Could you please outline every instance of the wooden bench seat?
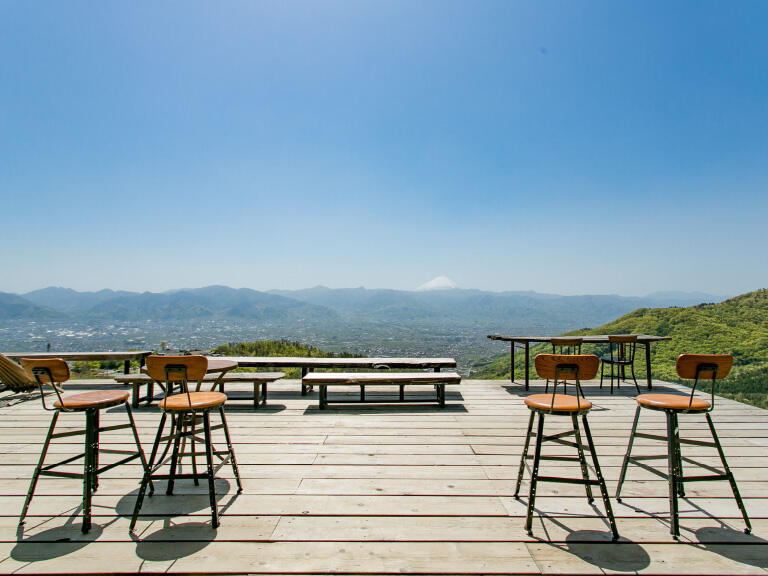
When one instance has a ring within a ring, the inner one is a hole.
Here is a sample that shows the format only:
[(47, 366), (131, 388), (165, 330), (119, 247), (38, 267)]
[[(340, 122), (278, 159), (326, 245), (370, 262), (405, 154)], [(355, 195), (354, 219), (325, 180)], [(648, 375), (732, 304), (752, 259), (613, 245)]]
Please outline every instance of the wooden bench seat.
[[(254, 391), (253, 395), (254, 407), (258, 408), (260, 404), (267, 404), (267, 384), (282, 378), (286, 375), (282, 372), (233, 372), (222, 375), (210, 374), (204, 377), (203, 383), (218, 383), (219, 392), (225, 392), (225, 384), (229, 383), (252, 382)], [(117, 383), (132, 384), (132, 406), (137, 408), (141, 401), (151, 402), (154, 397), (154, 381), (146, 374), (135, 374), (121, 375), (114, 377)], [(147, 385), (147, 393), (144, 397), (140, 397), (140, 390), (143, 385)]]
[[(327, 392), (328, 386), (360, 386), (360, 402), (365, 402), (365, 386), (374, 386), (396, 385), (400, 387), (399, 402), (405, 402), (404, 387), (410, 385), (434, 385), (436, 393), (435, 399), (408, 399), (407, 402), (437, 402), (442, 409), (445, 405), (445, 384), (460, 384), (461, 378), (456, 372), (436, 373), (394, 373), (390, 372), (366, 373), (322, 373), (312, 372), (302, 377), (302, 385), (308, 387), (317, 386), (319, 390), (319, 409), (326, 409), (329, 402)], [(333, 403), (344, 403), (359, 402), (355, 400), (334, 400)]]
[[(438, 373), (442, 369), (448, 369), (455, 370), (457, 366), (454, 358), (419, 358), (397, 357), (264, 357), (239, 356), (225, 356), (220, 358), (236, 361), (240, 367), (265, 368), (279, 368), (296, 367), (301, 369), (302, 378), (315, 370), (344, 369), (366, 370), (395, 369), (431, 369)], [(302, 382), (301, 394), (306, 395), (311, 389), (311, 384), (307, 385)]]

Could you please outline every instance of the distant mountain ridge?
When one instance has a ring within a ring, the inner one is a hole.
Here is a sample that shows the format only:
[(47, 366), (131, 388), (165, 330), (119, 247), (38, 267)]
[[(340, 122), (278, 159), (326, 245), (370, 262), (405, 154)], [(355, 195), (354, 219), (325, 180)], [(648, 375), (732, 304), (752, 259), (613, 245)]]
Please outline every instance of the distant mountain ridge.
[[(498, 292), (456, 288), (442, 290), (410, 291), (356, 288), (348, 289), (331, 289), (320, 285), (310, 289), (271, 291), (273, 293), (333, 309), (342, 317), (351, 320), (426, 322), (433, 318), (452, 322), (461, 327), (482, 325), (489, 330), (511, 330), (516, 328), (550, 333), (557, 326), (581, 327), (604, 323), (638, 308), (700, 303), (700, 294), (686, 300), (678, 293), (668, 301), (663, 299), (601, 295), (567, 296), (518, 291)], [(715, 296), (705, 295), (712, 300)]]
[(24, 298), (40, 306), (46, 307), (68, 315), (83, 313), (97, 304), (125, 296), (131, 296), (139, 293), (134, 292), (105, 289), (95, 292), (79, 292), (69, 288), (55, 287), (48, 287), (23, 294)]
[(35, 319), (39, 320), (62, 319), (66, 318), (65, 314), (55, 310), (36, 304), (21, 296), (14, 294), (0, 292), (0, 320), (19, 319)]
[(335, 289), (320, 286), (303, 290), (276, 290), (261, 292), (245, 288), (235, 289), (224, 286), (209, 286), (203, 288), (174, 290), (161, 293), (104, 290), (93, 292), (79, 292), (68, 288), (50, 287), (20, 295), (7, 294), (0, 301), (0, 317), (23, 318), (30, 320), (73, 317), (79, 320), (110, 321), (233, 319), (279, 322), (356, 322), (389, 323), (418, 326), (440, 325), (460, 329), (541, 331), (547, 333), (603, 323), (638, 308), (697, 303), (717, 298), (711, 295), (697, 294), (689, 302), (679, 293), (674, 293), (669, 299), (629, 297), (610, 295), (565, 296), (532, 292), (493, 292), (471, 289), (459, 289), (412, 291), (361, 288)]

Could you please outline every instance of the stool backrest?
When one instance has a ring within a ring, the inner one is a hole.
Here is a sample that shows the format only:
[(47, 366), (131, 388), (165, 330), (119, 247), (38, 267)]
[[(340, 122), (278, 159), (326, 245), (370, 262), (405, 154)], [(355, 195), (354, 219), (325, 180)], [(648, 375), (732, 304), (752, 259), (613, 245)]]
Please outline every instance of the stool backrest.
[(608, 338), (611, 359), (632, 362), (634, 362), (637, 340), (637, 335), (609, 335)]
[(41, 401), (44, 409), (49, 410), (45, 402), (45, 393), (44, 386), (48, 385), (54, 390), (59, 400), (59, 405), (63, 407), (63, 401), (61, 395), (63, 391), (59, 385), (70, 379), (70, 370), (68, 365), (63, 359), (57, 358), (33, 359), (35, 358), (21, 358), (20, 362), (23, 368), (32, 375), (37, 383), (41, 393)]
[(723, 379), (728, 375), (733, 364), (733, 357), (728, 354), (682, 354), (678, 356), (676, 363), (676, 368), (678, 376), (685, 379), (713, 379)]
[(208, 361), (206, 357), (198, 355), (176, 356), (167, 356), (151, 355), (146, 358), (146, 370), (148, 375), (156, 381), (179, 383), (183, 381), (195, 381), (203, 379), (207, 371)]
[(709, 411), (713, 410), (715, 401), (714, 390), (716, 380), (725, 378), (728, 375), (733, 364), (733, 357), (729, 354), (680, 354), (676, 361), (676, 370), (679, 377), (686, 379), (693, 379), (694, 383), (691, 390), (689, 406), (691, 405), (696, 388), (700, 380), (705, 379), (710, 381), (710, 394), (711, 398)]
[(566, 354), (570, 353), (577, 354), (581, 354), (581, 347), (583, 343), (583, 338), (579, 337), (551, 337), (552, 353)]
[(180, 384), (181, 392), (186, 394), (190, 407), (192, 404), (188, 382), (193, 381), (201, 382), (207, 372), (208, 360), (205, 356), (196, 355), (178, 356), (167, 356), (151, 355), (146, 358), (146, 372), (153, 380), (164, 383), (165, 397), (160, 405), (164, 411), (168, 396), (173, 394), (173, 384)]
[(538, 354), (535, 358), (534, 362), (537, 373), (540, 378), (551, 379), (556, 379), (561, 381), (568, 380), (588, 380), (594, 378), (597, 373), (599, 366), (599, 357), (589, 354), (568, 355), (562, 354)]

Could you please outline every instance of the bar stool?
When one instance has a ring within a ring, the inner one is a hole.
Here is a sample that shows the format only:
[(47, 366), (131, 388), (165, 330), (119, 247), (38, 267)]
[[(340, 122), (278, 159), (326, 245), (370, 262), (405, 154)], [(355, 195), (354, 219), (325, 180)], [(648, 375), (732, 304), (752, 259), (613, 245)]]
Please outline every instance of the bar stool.
[(625, 370), (628, 365), (630, 367), (632, 378), (639, 395), (640, 391), (634, 372), (634, 364), (637, 341), (637, 335), (608, 335), (609, 349), (609, 356), (601, 357), (600, 389), (602, 388), (603, 380), (604, 368), (606, 364), (610, 365), (611, 370), (610, 375), (611, 384), (610, 393), (613, 394), (614, 374), (614, 366), (616, 369), (616, 373), (617, 387), (620, 387), (621, 380), (625, 379)]
[[(145, 359), (148, 376), (162, 385), (166, 395), (158, 405), (162, 414), (146, 471), (141, 483), (129, 529), (134, 530), (147, 487), (150, 486), (149, 496), (153, 495), (152, 480), (168, 479), (166, 494), (172, 495), (176, 479), (193, 479), (196, 485), (200, 479), (207, 479), (213, 529), (219, 526), (215, 486), (215, 475), (222, 466), (231, 463), (238, 488), (238, 493), (242, 493), (242, 486), (223, 407), (226, 402), (226, 395), (219, 392), (190, 392), (188, 383), (202, 380), (208, 369), (208, 359), (204, 356), (150, 356)], [(214, 450), (211, 431), (223, 429), (227, 447), (225, 451)], [(195, 451), (196, 441), (205, 445), (206, 472), (197, 473), (196, 456), (202, 454)], [(185, 474), (176, 473), (180, 460), (186, 456), (191, 457), (193, 472)], [(215, 410), (220, 414), (221, 424), (211, 427), (209, 414)], [(201, 441), (196, 435), (196, 425), (198, 418), (202, 420), (204, 437)], [(170, 474), (154, 473), (170, 460)], [(163, 437), (166, 421), (170, 413), (171, 419), (170, 433)], [(167, 443), (161, 457), (155, 462), (160, 446), (163, 441)], [(188, 438), (192, 452), (185, 452), (182, 440), (185, 445)], [(181, 388), (178, 394), (173, 393), (176, 385)], [(214, 467), (214, 456), (220, 461)]]
[[(552, 337), (551, 340), (552, 350), (552, 354), (570, 355), (574, 354), (578, 355), (581, 354), (581, 348), (583, 344), (583, 338), (579, 337)], [(546, 380), (545, 392), (548, 392), (549, 379)], [(567, 393), (566, 383), (564, 380), (564, 393)], [(582, 390), (582, 398), (584, 396)]]
[[(531, 411), (525, 443), (519, 466), (517, 482), (514, 497), (518, 496), (525, 469), (525, 461), (530, 458), (528, 454), (535, 415), (539, 417), (535, 435), (536, 439), (525, 528), (529, 535), (532, 535), (532, 519), (538, 481), (562, 483), (581, 484), (585, 486), (587, 498), (590, 503), (594, 501), (591, 486), (599, 487), (614, 541), (619, 537), (606, 486), (599, 465), (596, 451), (587, 420), (587, 414), (592, 406), (590, 401), (580, 398), (581, 388), (580, 379), (594, 379), (599, 365), (599, 357), (592, 355), (570, 355), (540, 354), (535, 357), (535, 368), (540, 378), (548, 378), (554, 381), (553, 393), (529, 395), (524, 401)], [(538, 475), (541, 460), (579, 462), (583, 478), (568, 478)], [(544, 436), (544, 423), (545, 415), (566, 416), (571, 418), (573, 430)], [(576, 448), (578, 456), (545, 456), (541, 454), (543, 442), (551, 442)], [(590, 479), (577, 417), (581, 416), (584, 430), (595, 471), (596, 479)], [(566, 380), (575, 381), (577, 391), (576, 395), (557, 394), (557, 384)], [(563, 439), (569, 436), (574, 436), (575, 442)]]
[[(70, 378), (69, 366), (61, 359), (29, 359), (25, 358), (21, 360), (22, 366), (32, 373), (40, 390), (43, 409), (54, 412), (37, 466), (32, 477), (18, 524), (23, 524), (40, 475), (83, 479), (83, 500), (82, 509), (83, 519), (82, 532), (87, 533), (91, 527), (91, 510), (93, 493), (98, 490), (98, 476), (105, 471), (139, 458), (146, 471), (146, 463), (128, 400), (129, 392), (108, 390), (86, 392), (62, 398), (62, 384)], [(84, 453), (63, 460), (53, 464), (43, 465), (52, 439), (77, 435), (85, 435)], [(131, 428), (137, 449), (133, 451), (100, 448), (99, 441), (101, 432), (120, 430), (125, 428)], [(53, 432), (61, 412), (85, 412), (86, 429), (56, 433)], [(104, 427), (100, 426), (99, 411), (124, 404), (128, 417), (129, 423)], [(58, 466), (70, 464), (84, 458), (84, 472), (80, 473), (54, 471)], [(114, 463), (99, 467), (99, 455), (104, 453), (127, 455), (126, 457)], [(53, 389), (57, 397), (51, 409), (46, 405), (44, 385)]]
[[(616, 497), (619, 503), (621, 490), (630, 460), (638, 465), (641, 460), (666, 458), (668, 463), (668, 474), (656, 472), (669, 480), (670, 532), (676, 540), (680, 536), (677, 498), (685, 496), (684, 483), (698, 481), (728, 480), (746, 525), (744, 532), (748, 535), (751, 531), (751, 524), (732, 473), (729, 468), (710, 414), (714, 407), (714, 389), (716, 380), (726, 378), (733, 364), (733, 357), (729, 355), (682, 354), (677, 358), (676, 367), (677, 373), (681, 378), (695, 380), (690, 395), (652, 393), (636, 396), (637, 407), (631, 432), (617, 487)], [(686, 444), (716, 448), (724, 470), (722, 474), (689, 476), (683, 475), (681, 448), (681, 444)], [(685, 439), (680, 439), (678, 414), (704, 414), (714, 442)], [(640, 414), (643, 408), (665, 412), (666, 418), (667, 435), (663, 436), (637, 432), (637, 428)], [(667, 454), (661, 455), (630, 457), (633, 443), (636, 437), (667, 441)], [(695, 390), (700, 379), (711, 380), (710, 401), (694, 397)]]

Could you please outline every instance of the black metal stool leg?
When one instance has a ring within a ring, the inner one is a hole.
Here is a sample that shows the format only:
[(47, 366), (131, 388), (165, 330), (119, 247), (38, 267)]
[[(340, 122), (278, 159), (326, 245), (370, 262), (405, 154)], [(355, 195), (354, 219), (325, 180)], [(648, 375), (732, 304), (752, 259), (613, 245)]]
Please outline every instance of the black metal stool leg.
[(601, 366), (600, 383), (600, 388), (601, 390), (603, 386), (604, 370), (604, 366), (605, 366), (604, 362), (601, 362)]
[(537, 436), (529, 492), (529, 497), (525, 529), (529, 536), (532, 536), (532, 518), (534, 509), (538, 475), (538, 470), (540, 462), (543, 434), (544, 414), (538, 413), (538, 417)]
[(594, 501), (594, 499), (589, 481), (590, 481), (586, 459), (584, 455), (583, 446), (579, 430), (577, 413), (572, 413), (572, 421), (580, 465), (581, 467), (582, 476), (585, 482), (586, 495), (590, 504)]
[(612, 362), (611, 366), (610, 381), (610, 394), (613, 394), (614, 384), (614, 365)]
[[(134, 530), (137, 520), (139, 511), (142, 505), (148, 483), (151, 485), (151, 476), (165, 424), (168, 415), (163, 411), (156, 435), (152, 450), (145, 473), (142, 479), (129, 528), (130, 532)], [(170, 428), (173, 430), (173, 426)]]
[(679, 421), (677, 412), (673, 412), (673, 421), (675, 433), (674, 443), (676, 456), (677, 472), (677, 492), (679, 497), (685, 497), (684, 481), (681, 450), (680, 433)]
[(194, 477), (193, 481), (195, 486), (199, 486), (199, 478), (197, 477), (198, 473), (196, 458), (195, 436), (196, 430), (196, 417), (193, 415), (191, 418), (191, 435), (189, 436), (191, 449), (192, 466)]
[(630, 459), (636, 432), (639, 420), (640, 414), (642, 408), (638, 404), (636, 411), (632, 428), (626, 453), (623, 462), (617, 486), (616, 495), (617, 502), (621, 502), (620, 495), (621, 489), (626, 476), (628, 466)]
[(93, 466), (92, 487), (92, 492), (97, 492), (99, 483), (98, 476), (99, 463), (100, 429), (100, 411), (95, 409), (94, 413), (95, 427), (94, 425), (93, 449)]
[(211, 426), (210, 428), (209, 411), (203, 412), (203, 417), (207, 469), (207, 474), (212, 520), (212, 528), (218, 528), (218, 514), (215, 487), (214, 470), (212, 449)]
[(176, 426), (172, 427), (173, 441), (173, 449), (171, 457), (171, 461), (169, 477), (167, 484), (166, 495), (172, 495), (175, 483), (175, 479), (178, 461), (181, 437), (182, 437), (185, 431), (185, 414), (179, 414), (176, 419)]
[(86, 410), (85, 450), (83, 480), (83, 501), (82, 505), (83, 513), (82, 533), (88, 532), (91, 526), (91, 504), (93, 487), (95, 472), (94, 464), (95, 458), (94, 450), (95, 446), (95, 429), (97, 425), (97, 411), (93, 410)]
[(674, 420), (672, 412), (666, 410), (667, 427), (668, 461), (669, 502), (670, 512), (670, 532), (676, 540), (679, 536), (679, 524), (677, 494), (677, 484), (678, 480), (676, 475), (677, 469), (676, 458)]
[(224, 431), (225, 439), (231, 460), (233, 470), (238, 488), (238, 493), (242, 493), (242, 486), (237, 463), (231, 440), (227, 421), (225, 416), (223, 407), (219, 407), (219, 411)]
[(635, 376), (634, 367), (634, 363), (632, 363), (631, 365), (630, 363), (631, 373), (638, 395), (639, 394), (641, 393), (637, 380)]
[(734, 477), (728, 465), (713, 423), (710, 414), (706, 413), (707, 421), (717, 450), (722, 464), (731, 486), (734, 497), (741, 512), (746, 526), (744, 532), (748, 535), (751, 531), (751, 524), (741, 497)]
[(36, 486), (52, 437), (60, 413), (57, 411), (53, 413), (47, 436), (44, 442), (40, 457), (29, 486), (19, 521), (19, 525), (23, 523), (28, 511), (29, 506), (33, 497)]
[(514, 495), (515, 499), (519, 498), (519, 491), (522, 481), (524, 475), (525, 463), (527, 456), (530, 443), (532, 429), (536, 412), (531, 409), (526, 437), (519, 467), (516, 486)]
[[(137, 448), (137, 452), (139, 456), (145, 474), (148, 469), (146, 458), (143, 450), (140, 441), (130, 405), (130, 403), (126, 402), (125, 405), (130, 425), (134, 438)], [(151, 484), (151, 478), (150, 481)]]
[(612, 532), (614, 541), (618, 539), (619, 535), (606, 486), (599, 464), (597, 454), (588, 423), (586, 414), (582, 414), (582, 419), (585, 435), (587, 439), (601, 493), (606, 513), (608, 517)]

